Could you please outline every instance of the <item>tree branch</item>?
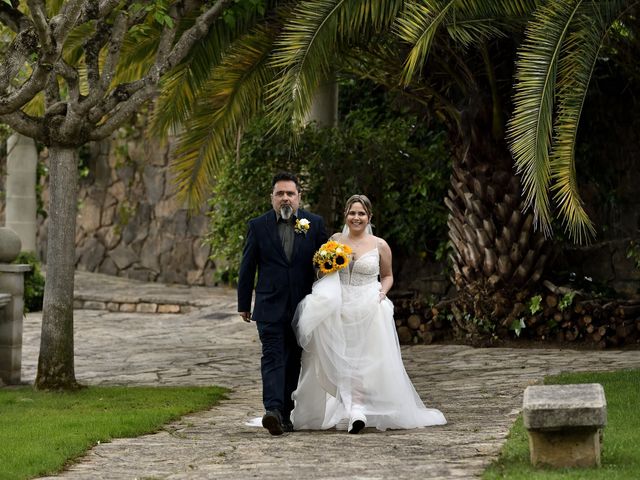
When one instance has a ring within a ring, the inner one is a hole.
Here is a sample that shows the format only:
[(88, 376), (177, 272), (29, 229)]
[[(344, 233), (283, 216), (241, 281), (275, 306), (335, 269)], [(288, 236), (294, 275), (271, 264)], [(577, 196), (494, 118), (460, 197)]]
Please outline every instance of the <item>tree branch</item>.
[(142, 88), (146, 87), (149, 83), (147, 79), (142, 79), (134, 82), (120, 84), (112, 91), (108, 97), (104, 99), (95, 107), (90, 110), (88, 117), (89, 121), (94, 123), (97, 122), (120, 104), (126, 101)]
[(109, 118), (102, 124), (89, 133), (89, 139), (94, 141), (103, 139), (107, 137), (142, 106), (145, 102), (152, 98), (156, 93), (157, 89), (155, 85), (146, 85), (143, 89), (139, 90), (127, 101), (119, 104), (117, 108), (110, 118)]
[(176, 4), (171, 6), (170, 14), (174, 26), (170, 28), (166, 26), (163, 29), (161, 34), (157, 52), (156, 53), (156, 58), (152, 71), (160, 71), (168, 56), (171, 50), (171, 47), (173, 43), (180, 18)]
[(37, 119), (26, 114), (20, 110), (14, 112), (2, 115), (0, 115), (0, 122), (9, 125), (12, 129), (25, 136), (40, 140), (43, 140), (44, 133), (42, 123)]
[(85, 62), (87, 66), (87, 78), (90, 90), (93, 90), (97, 86), (100, 76), (99, 61), (100, 55), (100, 51), (105, 44), (110, 34), (111, 26), (109, 26), (103, 17), (97, 23), (95, 33), (85, 41), (84, 46), (85, 58)]
[(73, 27), (77, 24), (85, 0), (69, 0), (71, 1), (64, 2), (59, 14), (51, 19), (51, 26), (57, 45), (56, 44), (57, 49), (61, 50), (63, 45), (66, 40), (69, 33)]
[(68, 87), (70, 100), (72, 102), (78, 102), (80, 98), (79, 82), (78, 79), (79, 77), (77, 71), (67, 63), (61, 58), (56, 64), (54, 68), (56, 73), (62, 77), (66, 82)]
[(37, 50), (38, 39), (33, 29), (25, 29), (19, 33), (13, 40), (8, 49), (8, 51), (5, 55), (5, 59), (0, 65), (0, 95), (4, 95), (12, 81), (24, 65), (28, 57)]
[(86, 2), (78, 19), (78, 24), (82, 24), (95, 19), (108, 17), (113, 10), (120, 4), (120, 0), (103, 0), (99, 2), (99, 4), (94, 1)]
[[(72, 110), (77, 111), (78, 115), (83, 115), (96, 105), (104, 96), (111, 83), (117, 67), (123, 42), (127, 29), (127, 21), (125, 12), (120, 12), (116, 18), (110, 31), (111, 39), (109, 42), (109, 48), (107, 56), (105, 60), (99, 80), (95, 79), (88, 96), (81, 103), (70, 106)], [(97, 58), (97, 54), (95, 68), (98, 69)]]
[(231, 4), (235, 0), (218, 0), (214, 5), (196, 19), (195, 24), (190, 28), (184, 32), (164, 62), (155, 72), (151, 72), (153, 81), (157, 82), (162, 75), (174, 67), (187, 55), (189, 51), (196, 42), (206, 35), (211, 25), (222, 13), (227, 6)]
[(46, 84), (44, 92), (45, 96), (45, 108), (46, 108), (60, 101), (60, 95), (58, 83), (56, 75), (50, 75)]
[(44, 3), (40, 0), (28, 0), (27, 3), (29, 7), (36, 31), (40, 41), (40, 45), (43, 50), (47, 52), (51, 52), (53, 48), (51, 33), (46, 16)]
[(9, 113), (22, 107), (36, 95), (45, 87), (49, 74), (54, 66), (50, 64), (37, 65), (31, 77), (23, 84), (21, 88), (14, 93), (5, 97), (0, 97), (0, 115)]

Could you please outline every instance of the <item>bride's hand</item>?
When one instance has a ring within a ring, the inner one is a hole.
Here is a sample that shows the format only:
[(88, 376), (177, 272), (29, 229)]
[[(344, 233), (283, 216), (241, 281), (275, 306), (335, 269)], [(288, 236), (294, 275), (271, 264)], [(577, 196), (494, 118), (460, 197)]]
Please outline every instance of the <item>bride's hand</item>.
[(380, 291), (379, 294), (379, 302), (381, 302), (386, 298), (386, 294), (384, 292)]

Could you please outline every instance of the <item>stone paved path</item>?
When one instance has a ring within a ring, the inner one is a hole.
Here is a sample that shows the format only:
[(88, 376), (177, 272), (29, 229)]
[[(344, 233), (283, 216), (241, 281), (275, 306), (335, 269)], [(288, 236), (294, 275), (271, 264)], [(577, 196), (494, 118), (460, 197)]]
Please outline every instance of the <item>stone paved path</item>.
[[(402, 349), (407, 370), (426, 404), (443, 410), (449, 421), (449, 425), (406, 431), (366, 431), (358, 436), (335, 431), (297, 432), (273, 438), (265, 430), (244, 426), (244, 422), (261, 413), (259, 374), (259, 344), (254, 326), (246, 325), (235, 314), (235, 293), (227, 289), (192, 290), (181, 287), (164, 287), (166, 295), (196, 295), (209, 306), (187, 314), (154, 314), (75, 310), (76, 376), (85, 384), (168, 385), (223, 385), (234, 389), (228, 399), (212, 410), (184, 417), (156, 434), (99, 445), (57, 478), (69, 479), (335, 479), (475, 479), (497, 455), (521, 407), (523, 388), (549, 374), (573, 370), (607, 370), (640, 367), (640, 351), (579, 351), (548, 349), (475, 349), (464, 346), (415, 346)], [(34, 381), (41, 316), (31, 313), (24, 322), (23, 380)], [(143, 296), (149, 291), (156, 292), (159, 286), (119, 281), (118, 286)], [(93, 281), (102, 294), (114, 285)]]

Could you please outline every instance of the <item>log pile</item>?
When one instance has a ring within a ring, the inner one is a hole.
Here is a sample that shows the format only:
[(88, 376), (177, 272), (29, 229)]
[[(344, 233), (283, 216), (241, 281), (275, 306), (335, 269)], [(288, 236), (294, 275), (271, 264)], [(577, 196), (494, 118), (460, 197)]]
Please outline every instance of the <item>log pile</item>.
[(404, 296), (403, 298), (391, 297), (394, 304), (395, 320), (399, 341), (403, 344), (430, 344), (435, 341), (445, 340), (451, 338), (451, 325), (446, 316), (447, 312), (446, 307), (440, 306), (438, 308), (427, 305), (418, 298)]
[[(521, 338), (545, 342), (572, 343), (598, 348), (613, 348), (640, 344), (640, 299), (631, 300), (596, 298), (588, 298), (580, 292), (573, 292), (568, 303), (566, 295), (570, 290), (556, 287), (554, 291), (547, 291), (540, 294), (540, 302), (536, 312), (532, 314), (530, 305), (523, 301), (515, 304), (512, 312), (518, 312), (515, 316), (511, 314), (499, 319), (495, 319), (497, 337), (503, 339), (512, 339)], [(434, 306), (425, 304), (419, 298), (405, 296), (394, 298), (396, 326), (400, 342), (406, 344), (425, 344), (454, 338), (454, 330), (452, 325), (454, 321), (455, 299), (442, 301)], [(513, 321), (522, 319), (524, 324), (517, 337), (514, 329), (509, 328)]]
[(549, 293), (544, 296), (542, 311), (530, 316), (525, 319), (526, 328), (522, 332), (528, 338), (543, 340), (549, 339), (561, 342), (580, 342), (592, 345), (598, 348), (627, 346), (640, 343), (640, 300), (602, 299), (577, 299), (572, 304), (562, 308), (558, 295), (554, 293)]

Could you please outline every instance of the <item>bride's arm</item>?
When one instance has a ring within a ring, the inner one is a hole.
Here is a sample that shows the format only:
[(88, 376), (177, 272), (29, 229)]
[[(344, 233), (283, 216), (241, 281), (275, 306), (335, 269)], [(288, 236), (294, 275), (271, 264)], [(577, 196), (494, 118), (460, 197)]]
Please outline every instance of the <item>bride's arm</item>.
[(387, 242), (380, 238), (378, 241), (378, 246), (380, 257), (380, 281), (381, 285), (380, 294), (380, 300), (384, 299), (391, 288), (394, 282), (392, 270), (392, 252)]

